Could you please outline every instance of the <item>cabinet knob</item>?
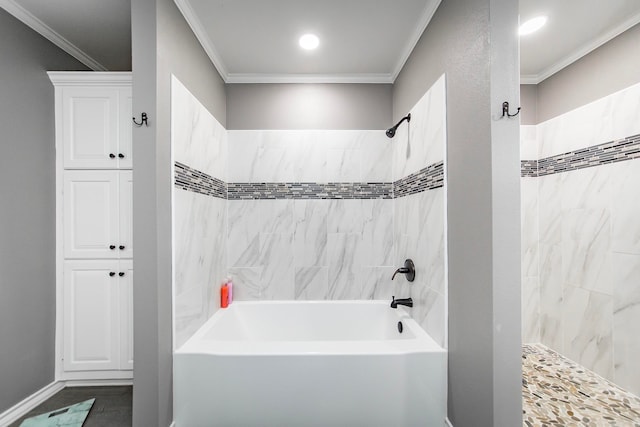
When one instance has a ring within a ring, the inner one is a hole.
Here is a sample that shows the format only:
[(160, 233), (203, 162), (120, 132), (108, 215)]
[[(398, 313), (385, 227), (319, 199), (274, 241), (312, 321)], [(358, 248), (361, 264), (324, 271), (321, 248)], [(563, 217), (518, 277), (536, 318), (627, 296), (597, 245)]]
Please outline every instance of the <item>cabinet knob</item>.
[(125, 246), (124, 245), (120, 245), (119, 248), (120, 250), (124, 250), (125, 248)]
[(121, 160), (122, 159), (125, 157), (124, 154), (120, 153), (119, 152), (118, 156)]
[(111, 153), (110, 152), (109, 156), (112, 160), (113, 159), (116, 157), (115, 154)]
[(120, 272), (118, 273), (120, 277), (122, 277), (126, 274), (124, 272)]
[(113, 250), (117, 247), (115, 245), (111, 245), (110, 244), (109, 249)]
[(115, 272), (111, 271), (113, 272), (109, 272), (109, 276), (112, 277), (115, 275)]

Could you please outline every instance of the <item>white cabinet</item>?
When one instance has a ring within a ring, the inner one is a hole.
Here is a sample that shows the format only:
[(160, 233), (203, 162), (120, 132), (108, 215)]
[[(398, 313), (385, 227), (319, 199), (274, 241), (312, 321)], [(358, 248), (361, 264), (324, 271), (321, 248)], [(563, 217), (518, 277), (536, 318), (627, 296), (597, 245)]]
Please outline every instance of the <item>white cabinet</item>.
[(132, 369), (132, 342), (131, 331), (132, 274), (131, 261), (84, 260), (64, 262), (64, 297), (65, 307), (63, 315), (64, 333), (64, 370), (69, 371), (87, 371)]
[[(133, 370), (133, 264), (132, 260), (121, 260), (119, 263), (119, 292), (120, 336), (120, 348), (119, 365), (121, 370)], [(120, 277), (120, 273), (125, 273), (121, 276)]]
[(63, 192), (64, 206), (64, 257), (68, 259), (112, 259), (132, 257), (132, 171), (102, 170), (92, 170), (64, 171), (64, 188)]
[(62, 101), (62, 135), (64, 150), (64, 168), (100, 169), (127, 168), (132, 167), (131, 150), (131, 125), (132, 121), (131, 108), (131, 87), (77, 87), (62, 87), (60, 94)]
[(120, 171), (118, 178), (118, 187), (119, 191), (118, 196), (119, 209), (118, 214), (118, 252), (120, 258), (133, 258), (133, 173), (130, 171)]
[(132, 106), (131, 73), (91, 72), (49, 72), (49, 76), (55, 87), (56, 137), (56, 152), (57, 294), (56, 379), (88, 380), (131, 379), (133, 366), (133, 334), (132, 161)]

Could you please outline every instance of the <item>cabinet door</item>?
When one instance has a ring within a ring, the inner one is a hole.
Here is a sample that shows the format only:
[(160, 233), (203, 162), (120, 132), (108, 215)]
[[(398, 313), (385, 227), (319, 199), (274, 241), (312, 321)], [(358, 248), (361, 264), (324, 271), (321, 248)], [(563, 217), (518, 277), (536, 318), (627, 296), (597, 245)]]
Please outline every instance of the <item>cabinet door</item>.
[(117, 151), (118, 127), (118, 90), (113, 88), (77, 87), (71, 87), (63, 89), (62, 112), (62, 124), (65, 168), (95, 168), (100, 169), (117, 167), (118, 161)]
[[(117, 154), (118, 156), (118, 167), (121, 169), (132, 169), (132, 163), (132, 92), (131, 88), (123, 88), (119, 90), (119, 133)], [(138, 116), (138, 122), (140, 119)]]
[(121, 171), (119, 174), (119, 227), (118, 248), (119, 258), (133, 258), (133, 250), (132, 246), (133, 240), (132, 222), (133, 208), (132, 204), (133, 192), (132, 171)]
[(73, 261), (65, 263), (64, 272), (64, 367), (65, 371), (106, 370), (118, 369), (120, 364), (119, 339), (119, 290), (118, 261)]
[(118, 205), (118, 171), (64, 171), (64, 209), (63, 213), (64, 221), (64, 258), (86, 259), (91, 258), (117, 258), (119, 254)]
[[(120, 297), (120, 370), (133, 370), (133, 264), (132, 260), (124, 260), (119, 263)], [(121, 272), (124, 275), (120, 276)]]

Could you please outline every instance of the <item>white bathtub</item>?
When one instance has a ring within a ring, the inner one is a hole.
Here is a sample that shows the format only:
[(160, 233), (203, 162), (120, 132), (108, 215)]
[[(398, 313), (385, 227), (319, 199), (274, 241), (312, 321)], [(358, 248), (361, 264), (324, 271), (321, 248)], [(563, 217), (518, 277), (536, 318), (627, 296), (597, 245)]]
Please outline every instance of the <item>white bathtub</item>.
[[(331, 427), (338, 426), (396, 427), (407, 426), (443, 426), (446, 414), (446, 352), (401, 309), (392, 309), (386, 301), (277, 302), (234, 302), (229, 308), (220, 310), (189, 339), (174, 355), (174, 411), (176, 427), (225, 426)], [(398, 332), (399, 320), (403, 326), (403, 333)]]

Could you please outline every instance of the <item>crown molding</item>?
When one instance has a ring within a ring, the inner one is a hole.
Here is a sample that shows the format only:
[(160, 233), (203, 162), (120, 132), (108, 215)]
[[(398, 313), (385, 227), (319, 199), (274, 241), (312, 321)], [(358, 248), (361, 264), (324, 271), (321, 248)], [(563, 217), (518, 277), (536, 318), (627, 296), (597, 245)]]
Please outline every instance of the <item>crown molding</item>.
[(346, 83), (393, 84), (393, 79), (391, 74), (377, 74), (373, 73), (351, 74), (283, 74), (233, 73), (227, 75), (225, 82), (230, 84), (245, 83), (261, 83), (265, 84), (278, 83), (290, 84), (311, 83)]
[(75, 85), (88, 86), (124, 86), (131, 85), (132, 81), (132, 72), (46, 72), (54, 85), (77, 86)]
[(540, 82), (539, 77), (538, 75), (532, 75), (529, 74), (525, 75), (520, 75), (520, 84), (537, 84)]
[(13, 16), (18, 19), (45, 38), (94, 71), (107, 71), (107, 68), (84, 52), (65, 38), (59, 34), (13, 0), (0, 0), (0, 6)]
[(396, 66), (391, 74), (391, 83), (394, 83), (399, 74), (402, 70), (406, 62), (410, 56), (425, 30), (429, 23), (433, 17), (441, 2), (441, 0), (436, 0), (434, 1), (429, 1), (426, 6), (420, 18), (419, 23), (412, 34)]
[(173, 0), (184, 17), (191, 29), (202, 46), (225, 83), (228, 83), (228, 79), (229, 75), (221, 57), (208, 37), (204, 26), (190, 4), (188, 0)]
[(520, 84), (538, 84), (575, 62), (619, 35), (623, 33), (640, 22), (640, 13), (633, 15), (622, 23), (601, 36), (585, 44), (563, 59), (542, 70), (540, 73), (536, 74), (521, 75)]

